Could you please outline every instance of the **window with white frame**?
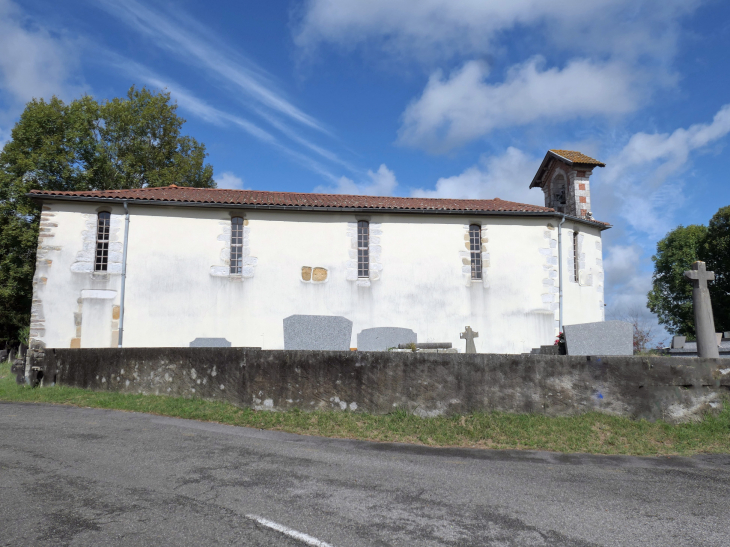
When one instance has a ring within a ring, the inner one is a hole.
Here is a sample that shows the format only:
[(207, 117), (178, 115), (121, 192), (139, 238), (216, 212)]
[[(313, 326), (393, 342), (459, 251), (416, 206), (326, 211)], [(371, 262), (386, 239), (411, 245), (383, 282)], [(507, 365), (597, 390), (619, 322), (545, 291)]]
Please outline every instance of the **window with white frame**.
[(230, 274), (235, 275), (242, 275), (242, 261), (243, 239), (243, 217), (233, 217), (231, 221), (230, 261)]
[(358, 278), (369, 278), (369, 223), (366, 221), (358, 221), (357, 241), (358, 251)]
[(111, 216), (109, 212), (99, 212), (97, 218), (97, 231), (95, 256), (94, 271), (107, 271), (108, 267), (109, 249), (110, 225), (110, 218)]
[(470, 251), (471, 259), (471, 278), (475, 280), (482, 280), (481, 238), (481, 225), (470, 225), (469, 230)]

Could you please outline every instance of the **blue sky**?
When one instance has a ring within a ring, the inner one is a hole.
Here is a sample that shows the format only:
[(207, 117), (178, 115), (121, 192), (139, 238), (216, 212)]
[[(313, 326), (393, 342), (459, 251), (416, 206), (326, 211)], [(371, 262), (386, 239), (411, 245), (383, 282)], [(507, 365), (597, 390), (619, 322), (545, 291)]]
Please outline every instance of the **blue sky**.
[(527, 187), (547, 148), (574, 148), (608, 163), (591, 178), (593, 215), (614, 225), (605, 235), (608, 315), (621, 315), (646, 302), (656, 241), (677, 224), (705, 223), (719, 207), (730, 204), (727, 163), (730, 127), (730, 3), (717, 0), (511, 0), (338, 0), (219, 2), (136, 0), (0, 0), (0, 143), (6, 140), (27, 99), (56, 95), (68, 101), (87, 93), (101, 99), (124, 95), (131, 84), (169, 90), (187, 121), (185, 131), (206, 144), (219, 186), (284, 191), (311, 191), (503, 199), (542, 204), (542, 192)]

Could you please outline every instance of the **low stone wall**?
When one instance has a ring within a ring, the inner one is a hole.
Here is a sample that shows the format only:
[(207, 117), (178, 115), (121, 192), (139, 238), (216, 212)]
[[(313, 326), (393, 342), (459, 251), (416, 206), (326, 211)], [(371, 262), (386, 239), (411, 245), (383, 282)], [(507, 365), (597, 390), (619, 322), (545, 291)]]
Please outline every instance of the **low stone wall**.
[(484, 411), (499, 411), (566, 416), (591, 411), (631, 417), (681, 422), (699, 418), (704, 412), (720, 408), (723, 397), (730, 391), (730, 368), (725, 360), (667, 357), (592, 357), (533, 355), (401, 353), (381, 352), (266, 351), (241, 348), (112, 348), (108, 349), (47, 349), (34, 363), (43, 370), (44, 381), (99, 390), (207, 398), (262, 410), (329, 409), (387, 413), (399, 408), (423, 416)]

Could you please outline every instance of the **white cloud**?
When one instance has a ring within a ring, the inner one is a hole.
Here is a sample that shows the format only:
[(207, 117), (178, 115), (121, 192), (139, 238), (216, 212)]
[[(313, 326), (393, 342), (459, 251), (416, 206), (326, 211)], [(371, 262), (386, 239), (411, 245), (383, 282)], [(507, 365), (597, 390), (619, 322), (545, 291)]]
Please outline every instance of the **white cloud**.
[[(641, 262), (642, 250), (638, 245), (611, 245), (607, 250), (607, 256), (604, 257), (604, 263), (607, 276), (606, 281), (608, 284), (618, 286), (633, 282), (637, 277), (637, 270), (638, 266)], [(642, 282), (642, 287), (647, 283)]]
[(50, 99), (54, 94), (62, 98), (67, 99), (81, 91), (81, 87), (71, 82), (77, 63), (77, 59), (74, 45), (68, 40), (53, 36), (49, 31), (30, 22), (16, 5), (8, 0), (0, 0), (0, 90), (10, 98), (13, 103), (22, 104), (34, 98)]
[[(682, 17), (690, 14), (703, 0), (555, 0), (419, 0), (309, 0), (295, 13), (295, 41), (302, 52), (311, 54), (324, 42), (346, 49), (382, 49), (398, 60), (420, 59), (429, 65), (458, 62), (465, 64), (448, 76), (438, 70), (432, 74), (423, 92), (404, 112), (398, 140), (403, 144), (441, 153), (504, 127), (534, 123), (559, 122), (584, 117), (621, 115), (637, 110), (656, 89), (674, 85), (678, 79), (670, 64), (676, 55)], [(521, 45), (522, 62), (511, 67), (502, 81), (490, 82), (487, 64), (475, 59), (498, 57), (507, 59), (517, 42)], [(538, 54), (544, 51), (571, 62), (543, 67)]]
[(232, 85), (262, 106), (299, 123), (321, 131), (327, 132), (319, 122), (290, 103), (275, 87), (269, 74), (250, 61), (231, 51), (221, 44), (214, 45), (217, 41), (208, 30), (183, 15), (179, 10), (174, 14), (167, 15), (143, 5), (134, 0), (126, 0), (120, 3), (109, 0), (104, 0), (103, 4), (106, 9), (140, 32), (146, 35), (160, 47), (178, 55), (187, 63), (196, 65), (210, 72), (228, 85)]
[(461, 174), (445, 178), (441, 178), (436, 182), (435, 189), (429, 190), (421, 188), (412, 190), (411, 194), (416, 197), (474, 199), (492, 199), (497, 197), (504, 200), (540, 205), (544, 205), (543, 193), (538, 189), (529, 190), (529, 185), (541, 162), (541, 158), (532, 157), (513, 147), (509, 147), (501, 156), (482, 156), (479, 164), (468, 168)]
[(620, 152), (608, 159), (605, 173), (599, 174), (597, 186), (594, 191), (599, 198), (592, 200), (613, 215), (621, 215), (631, 228), (649, 235), (656, 239), (661, 236), (674, 226), (672, 215), (683, 202), (684, 182), (679, 176), (689, 165), (691, 152), (699, 152), (730, 133), (730, 103), (720, 109), (709, 124), (695, 124), (686, 129), (680, 128), (671, 133), (655, 134), (640, 133), (634, 134)]
[(431, 76), (421, 97), (410, 104), (403, 115), (403, 124), (399, 132), (399, 140), (402, 144), (437, 151), (446, 151), (488, 133), (494, 129), (547, 120), (567, 120), (585, 116), (622, 114), (634, 110), (639, 103), (640, 93), (634, 88), (631, 72), (618, 63), (599, 64), (580, 59), (571, 61), (561, 70), (554, 68), (542, 70), (543, 60), (537, 56), (523, 64), (511, 67), (504, 82), (493, 84), (486, 83), (489, 72), (488, 65), (478, 61), (469, 61), (445, 80), (440, 70)]
[(233, 189), (241, 190), (244, 189), (244, 184), (243, 179), (237, 176), (233, 172), (227, 171), (215, 177), (215, 179), (218, 188)]
[(381, 164), (378, 170), (375, 172), (368, 170), (367, 175), (368, 179), (357, 183), (351, 179), (343, 176), (338, 179), (334, 186), (319, 186), (314, 189), (314, 192), (321, 193), (340, 194), (363, 195), (388, 196), (393, 194), (398, 184), (394, 172), (387, 168), (386, 164)]
[(542, 35), (551, 45), (570, 50), (635, 58), (646, 56), (662, 59), (672, 56), (676, 47), (677, 20), (694, 9), (701, 0), (645, 0), (639, 3), (632, 0), (561, 0), (555, 1), (529, 0), (420, 0), (308, 0), (296, 14), (295, 27), (295, 43), (305, 50), (311, 51), (324, 42), (350, 49), (361, 44), (379, 47), (397, 57), (412, 56), (423, 59), (446, 58), (456, 55), (484, 54), (497, 47), (497, 43), (505, 31), (517, 31), (531, 36)]

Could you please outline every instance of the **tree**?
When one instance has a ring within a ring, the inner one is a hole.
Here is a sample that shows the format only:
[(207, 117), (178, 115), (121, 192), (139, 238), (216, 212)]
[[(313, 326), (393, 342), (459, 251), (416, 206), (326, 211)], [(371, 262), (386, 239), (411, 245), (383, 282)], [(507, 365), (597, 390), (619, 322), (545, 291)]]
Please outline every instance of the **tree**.
[(680, 226), (668, 233), (665, 238), (657, 242), (657, 253), (651, 258), (654, 263), (653, 287), (648, 294), (648, 308), (658, 316), (659, 323), (665, 326), (668, 332), (693, 337), (695, 333), (692, 303), (692, 286), (684, 277), (684, 271), (691, 269), (691, 264), (699, 259), (700, 248), (703, 244), (707, 235), (707, 227), (700, 225), (691, 225), (686, 227)]
[(90, 95), (66, 104), (55, 96), (47, 102), (41, 99), (29, 102), (12, 131), (10, 140), (0, 152), (0, 343), (17, 340), (20, 329), (29, 325), (33, 278), (40, 211), (25, 195), (32, 189), (49, 190), (94, 190), (153, 187), (174, 184), (181, 186), (215, 187), (212, 166), (205, 163), (205, 145), (180, 133), (185, 120), (176, 114), (177, 105), (170, 100), (170, 94), (132, 86), (125, 98), (98, 103)]
[(722, 208), (714, 215), (710, 221), (705, 239), (699, 250), (700, 259), (706, 262), (708, 270), (714, 271), (716, 280), (708, 284), (711, 299), (716, 330), (718, 332), (730, 331), (730, 205)]

